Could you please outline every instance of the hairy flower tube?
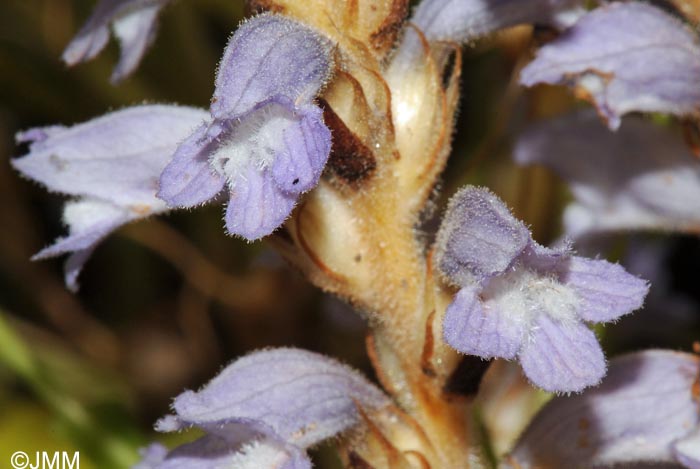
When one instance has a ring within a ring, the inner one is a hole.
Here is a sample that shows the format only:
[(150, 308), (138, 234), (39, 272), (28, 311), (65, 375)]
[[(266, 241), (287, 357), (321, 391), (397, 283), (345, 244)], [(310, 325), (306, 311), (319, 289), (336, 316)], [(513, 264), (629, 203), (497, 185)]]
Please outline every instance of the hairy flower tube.
[(437, 264), (448, 280), (460, 287), (453, 301), (446, 310), (443, 327), (445, 341), (460, 352), (487, 358), (519, 359), (527, 377), (536, 385), (548, 391), (559, 392), (575, 392), (598, 383), (604, 375), (606, 367), (603, 353), (594, 334), (583, 322), (595, 323), (612, 321), (641, 307), (649, 287), (646, 282), (626, 272), (621, 266), (602, 260), (592, 260), (573, 255), (569, 247), (547, 248), (536, 243), (525, 225), (513, 217), (503, 202), (485, 188), (467, 187), (457, 193), (450, 202), (438, 235), (437, 248)]

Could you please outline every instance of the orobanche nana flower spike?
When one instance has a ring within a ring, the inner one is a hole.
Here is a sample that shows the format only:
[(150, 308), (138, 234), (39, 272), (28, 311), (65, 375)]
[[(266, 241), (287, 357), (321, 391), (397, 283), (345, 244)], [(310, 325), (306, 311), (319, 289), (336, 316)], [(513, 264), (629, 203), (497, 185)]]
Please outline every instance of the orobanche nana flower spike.
[(312, 101), (328, 79), (333, 67), (330, 42), (306, 26), (282, 16), (265, 14), (251, 19), (241, 25), (228, 44), (218, 72), (211, 109), (212, 121), (199, 128), (180, 146), (161, 177), (159, 196), (172, 207), (192, 207), (208, 202), (228, 185), (230, 198), (226, 212), (226, 225), (228, 232), (252, 240), (266, 236), (279, 227), (290, 214), (299, 196), (316, 185), (330, 153), (331, 135), (323, 120), (323, 111)]
[(700, 405), (693, 391), (699, 377), (700, 363), (698, 357), (691, 354), (660, 350), (651, 350), (617, 357), (611, 360), (609, 373), (599, 387), (587, 390), (580, 395), (556, 397), (546, 404), (535, 417), (501, 467), (524, 469), (550, 467), (677, 467), (674, 462), (693, 469), (700, 467), (700, 442), (697, 435), (700, 430)]
[(447, 309), (443, 323), (443, 335), (448, 344), (463, 353), (489, 358), (519, 359), (525, 373), (532, 383), (548, 391), (561, 392), (580, 391), (586, 387), (598, 383), (605, 373), (605, 358), (595, 335), (582, 321), (597, 323), (611, 321), (640, 307), (648, 290), (646, 282), (627, 273), (621, 266), (602, 260), (592, 260), (573, 255), (568, 247), (552, 249), (537, 244), (524, 224), (514, 217), (500, 199), (485, 188), (467, 187), (458, 192), (450, 202), (437, 238), (437, 265), (449, 281), (461, 288)]
[(66, 204), (63, 217), (70, 234), (39, 252), (33, 259), (42, 259), (72, 252), (66, 263), (65, 272), (67, 286), (74, 291), (78, 288), (77, 277), (83, 265), (97, 244), (110, 233), (125, 223), (167, 210), (166, 204), (155, 196), (157, 189), (159, 176), (180, 141), (207, 117), (206, 111), (187, 107), (154, 105), (145, 105), (125, 109), (70, 127), (55, 126), (31, 129), (18, 135), (17, 141), (30, 143), (28, 155), (12, 161), (13, 166), (22, 174), (45, 185), (49, 190), (77, 197)]
[(66, 48), (62, 57), (65, 63), (70, 66), (92, 59), (106, 46), (109, 38), (109, 29), (111, 25), (115, 37), (119, 40), (121, 49), (120, 59), (112, 75), (111, 80), (114, 84), (129, 75), (135, 70), (155, 36), (157, 18), (161, 10), (170, 0), (101, 0), (86, 23)]
[(359, 423), (361, 411), (370, 412), (390, 405), (390, 400), (377, 388), (356, 372), (332, 359), (300, 349), (283, 348), (256, 352), (235, 361), (198, 392), (186, 391), (174, 400), (173, 407), (175, 413), (160, 420), (156, 426), (159, 431), (173, 431), (194, 426), (206, 431), (206, 435), (195, 442), (176, 449), (169, 453), (160, 445), (152, 446), (144, 453), (144, 461), (135, 467), (139, 469), (165, 469), (185, 467), (217, 468), (221, 467), (272, 468), (298, 469), (311, 467), (311, 462), (305, 454), (306, 449)]
[[(63, 216), (71, 232), (35, 257), (69, 253), (65, 281), (74, 289), (80, 267), (101, 240), (124, 223), (171, 209), (224, 202), (226, 231), (252, 241), (272, 234), (268, 243), (313, 285), (345, 301), (366, 319), (367, 331), (336, 331), (363, 339), (380, 388), (332, 358), (293, 348), (256, 351), (233, 362), (199, 390), (181, 392), (155, 431), (186, 433), (193, 441), (172, 448), (158, 443), (145, 448), (136, 469), (312, 469), (312, 448), (330, 439), (343, 466), (381, 469), (518, 467), (527, 468), (609, 467), (618, 464), (680, 464), (699, 469), (698, 357), (659, 351), (612, 359), (609, 365), (590, 324), (612, 322), (642, 306), (650, 284), (616, 263), (576, 256), (570, 244), (543, 247), (498, 197), (485, 188), (463, 187), (451, 200), (434, 241), (419, 229), (431, 217), (442, 178), (472, 177), (476, 174), (444, 174), (453, 142), (457, 153), (474, 146), (474, 135), (487, 135), (484, 156), (499, 138), (514, 131), (501, 117), (517, 112), (517, 70), (524, 84), (573, 85), (578, 94), (593, 101), (613, 129), (626, 112), (662, 111), (686, 118), (687, 144), (696, 138), (700, 71), (698, 36), (670, 12), (643, 1), (602, 2), (592, 11), (584, 0), (245, 0), (251, 16), (235, 30), (223, 52), (208, 110), (168, 106), (136, 106), (70, 127), (41, 127), (17, 135), (30, 149), (12, 164), (24, 175), (70, 197)], [(577, 203), (591, 213), (632, 214), (619, 229), (630, 229), (644, 213), (655, 227), (693, 229), (699, 166), (676, 136), (662, 138), (627, 116), (618, 132), (612, 133), (591, 114), (524, 136), (515, 159), (554, 166), (571, 184)], [(93, 0), (98, 7), (64, 55), (68, 63), (89, 59), (105, 47), (111, 28), (121, 43), (122, 57), (113, 77), (119, 79), (134, 69), (152, 39), (157, 15), (170, 0)], [(172, 259), (187, 279), (178, 308), (189, 318), (212, 302), (244, 314), (281, 306), (276, 274), (198, 275), (210, 262), (196, 254)], [(107, 428), (85, 444), (96, 467), (119, 467), (137, 451), (128, 432)], [(486, 114), (482, 131), (455, 138), (461, 73), (496, 79), (483, 100), (468, 100), (467, 123)], [(460, 44), (517, 24), (526, 24), (478, 44), (486, 51), (503, 50), (502, 59), (463, 62)], [(79, 343), (102, 364), (124, 355), (90, 346), (104, 333), (98, 323)], [(542, 40), (539, 25), (558, 29), (525, 69), (533, 41)], [(558, 96), (537, 92), (528, 97), (534, 109), (558, 107)], [(308, 314), (286, 320), (305, 341), (319, 328), (303, 331)], [(241, 305), (228, 297), (251, 284), (260, 294)], [(543, 150), (562, 149), (584, 157), (561, 163)], [(137, 309), (160, 315), (172, 294)], [(603, 216), (580, 231), (593, 235), (611, 227)], [(575, 396), (554, 395), (525, 429), (543, 396), (542, 390)], [(288, 310), (304, 309), (308, 295), (296, 295)], [(553, 201), (543, 200), (535, 207), (548, 214)], [(187, 378), (196, 369), (189, 365), (174, 377)], [(230, 21), (237, 21), (239, 10), (224, 7)], [(206, 353), (192, 363), (215, 360), (217, 353)], [(666, 273), (658, 288), (680, 279)], [(202, 328), (187, 319), (183, 333)], [(592, 164), (614, 155), (614, 165)], [(202, 53), (201, 45), (187, 38), (188, 46)], [(187, 351), (191, 339), (175, 346)], [(641, 131), (648, 139), (630, 140)]]

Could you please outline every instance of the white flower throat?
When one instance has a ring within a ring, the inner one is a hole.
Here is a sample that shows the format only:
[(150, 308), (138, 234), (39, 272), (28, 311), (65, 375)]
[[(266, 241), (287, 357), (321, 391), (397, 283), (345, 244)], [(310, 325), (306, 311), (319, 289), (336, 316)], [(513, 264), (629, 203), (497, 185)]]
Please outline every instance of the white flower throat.
[(569, 287), (562, 283), (553, 275), (544, 274), (528, 268), (518, 262), (507, 272), (488, 281), (481, 294), (486, 308), (492, 307), (504, 312), (510, 317), (529, 325), (538, 315), (543, 313), (564, 324), (578, 321), (577, 312), (580, 301), (578, 295)]
[(270, 104), (253, 112), (237, 122), (233, 128), (222, 135), (217, 149), (210, 155), (210, 164), (217, 172), (227, 178), (232, 185), (239, 175), (245, 175), (251, 166), (261, 170), (273, 164), (276, 155), (285, 148), (285, 142), (284, 135), (286, 130), (295, 123), (294, 115), (285, 108), (276, 104)]

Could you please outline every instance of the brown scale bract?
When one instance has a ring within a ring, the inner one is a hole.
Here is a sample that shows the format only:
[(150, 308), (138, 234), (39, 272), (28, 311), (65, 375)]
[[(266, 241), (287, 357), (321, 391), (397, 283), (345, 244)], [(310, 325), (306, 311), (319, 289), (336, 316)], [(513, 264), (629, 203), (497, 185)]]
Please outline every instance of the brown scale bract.
[(306, 0), (302, 2), (297, 0), (249, 0), (247, 6), (249, 13), (259, 13), (263, 11), (270, 11), (296, 18), (320, 30), (339, 43), (354, 42), (365, 45), (380, 60), (390, 52), (394, 45), (408, 13), (408, 0)]

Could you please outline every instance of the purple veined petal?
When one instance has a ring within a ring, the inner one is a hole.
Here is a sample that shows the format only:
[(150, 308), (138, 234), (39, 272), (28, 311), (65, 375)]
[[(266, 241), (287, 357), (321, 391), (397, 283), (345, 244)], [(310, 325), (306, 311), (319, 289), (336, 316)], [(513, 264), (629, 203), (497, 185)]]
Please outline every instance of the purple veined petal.
[(291, 194), (280, 190), (276, 184), (272, 175), (269, 170), (260, 170), (251, 165), (232, 184), (230, 191), (230, 199), (225, 213), (226, 228), (229, 234), (240, 236), (251, 241), (261, 238), (270, 234), (282, 224), (290, 215), (296, 203), (299, 194)]
[(40, 182), (50, 190), (67, 194), (100, 198), (120, 206), (141, 206), (142, 211), (151, 211), (162, 203), (156, 196), (159, 176), (180, 141), (208, 116), (204, 111), (187, 107), (154, 105), (126, 108), (71, 127), (53, 127), (34, 129), (18, 135), (18, 140), (31, 142), (27, 156), (12, 160), (13, 166), (25, 176)]
[(512, 466), (524, 469), (540, 467), (610, 467), (627, 464), (633, 468), (642, 463), (666, 464), (675, 462), (672, 446), (673, 442), (684, 437), (698, 425), (700, 415), (697, 401), (693, 399), (692, 386), (698, 375), (698, 358), (693, 355), (669, 351), (652, 350), (618, 357), (612, 360), (608, 374), (599, 387), (589, 389), (580, 395), (555, 397), (540, 411), (520, 438), (510, 456)]
[(418, 6), (413, 14), (412, 21), (418, 28), (422, 30), (428, 40), (465, 42), (506, 27), (527, 23), (547, 24), (558, 23), (557, 13), (570, 9), (582, 3), (578, 0), (423, 0)]
[(188, 208), (204, 204), (212, 199), (224, 189), (226, 180), (223, 176), (216, 172), (209, 162), (209, 154), (217, 136), (211, 137), (214, 129), (220, 133), (222, 130), (220, 124), (203, 124), (193, 133), (179, 145), (172, 158), (160, 175), (158, 197), (172, 207)]
[(589, 386), (597, 384), (605, 374), (606, 366), (604, 355), (594, 333), (584, 325), (575, 321), (563, 324), (550, 318), (546, 315), (540, 315), (530, 338), (526, 339), (519, 357), (525, 374), (532, 383), (548, 392), (578, 392)]
[(583, 320), (597, 323), (612, 321), (641, 307), (649, 290), (649, 283), (627, 272), (621, 265), (608, 262), (604, 260), (594, 260), (572, 255), (562, 266), (565, 270), (562, 280), (573, 289), (583, 302), (577, 312)]
[(509, 316), (508, 311), (501, 311), (497, 308), (489, 308), (481, 303), (476, 285), (461, 288), (447, 309), (443, 323), (443, 336), (448, 344), (460, 352), (485, 358), (497, 358), (514, 359), (521, 348), (529, 324), (523, 323), (520, 319)]
[(229, 439), (214, 435), (207, 435), (191, 443), (182, 445), (169, 452), (163, 445), (151, 445), (142, 452), (142, 460), (132, 469), (218, 469), (225, 468), (248, 469), (266, 468), (273, 469), (311, 469), (311, 463), (308, 457), (301, 451), (295, 448), (287, 448), (268, 439), (251, 439), (234, 442)]
[(673, 446), (673, 449), (675, 457), (684, 467), (692, 469), (700, 469), (700, 426), (697, 426), (691, 434), (675, 442)]
[(62, 59), (69, 66), (92, 59), (105, 47), (109, 38), (109, 26), (113, 25), (115, 34), (121, 42), (121, 59), (112, 76), (112, 82), (121, 80), (135, 69), (152, 40), (156, 25), (157, 13), (171, 0), (101, 0), (98, 4), (89, 18), (73, 40), (69, 44), (63, 53)]
[(271, 168), (272, 174), (279, 188), (290, 193), (299, 193), (308, 191), (316, 185), (330, 153), (331, 145), (331, 135), (330, 131), (323, 122), (322, 110), (315, 106), (307, 106), (299, 111), (300, 119), (283, 129), (282, 141), (285, 143), (281, 150), (277, 152)]
[(529, 244), (531, 238), (530, 233), (525, 225), (514, 217), (501, 200), (487, 189), (471, 186), (467, 186), (456, 193), (450, 201), (437, 236), (436, 246), (437, 264), (442, 272), (452, 281), (460, 285), (466, 285), (475, 279), (481, 279), (504, 272)]
[(176, 398), (173, 407), (176, 415), (165, 421), (159, 428), (172, 431), (179, 426), (196, 425), (211, 433), (225, 437), (227, 431), (226, 422), (245, 424), (266, 432), (271, 438), (303, 449), (330, 437), (359, 422), (357, 404), (369, 409), (377, 409), (389, 404), (389, 400), (382, 392), (356, 372), (329, 358), (303, 350), (283, 348), (256, 352), (235, 361), (198, 392), (187, 391)]
[(62, 255), (67, 253), (71, 253), (65, 264), (64, 271), (65, 283), (69, 290), (76, 292), (79, 287), (77, 279), (84, 264), (97, 246), (104, 238), (124, 224), (148, 214), (138, 214), (126, 209), (98, 199), (84, 199), (66, 204), (64, 210), (64, 221), (69, 228), (69, 235), (59, 239), (33, 256), (31, 260), (41, 260)]
[(660, 230), (688, 230), (700, 224), (700, 206), (686, 202), (700, 199), (700, 164), (685, 144), (681, 136), (672, 130), (635, 117), (626, 118), (623, 126), (615, 133), (609, 132), (592, 111), (575, 113), (531, 126), (517, 141), (514, 153), (515, 160), (520, 164), (540, 163), (549, 167), (569, 183), (576, 200), (565, 210), (565, 230), (567, 235), (576, 238), (607, 231), (651, 229)]
[(528, 87), (539, 83), (558, 84), (571, 84), (589, 95), (612, 129), (618, 129), (622, 115), (630, 111), (657, 112), (697, 116), (700, 112), (700, 43), (696, 33), (662, 10), (643, 2), (621, 2), (605, 5), (587, 14), (558, 39), (540, 49), (535, 59), (522, 70), (521, 83)]
[(246, 21), (239, 27), (227, 46), (219, 68), (211, 111), (214, 118), (229, 118), (247, 112), (258, 104), (276, 96), (281, 96), (297, 104), (310, 103), (328, 79), (333, 67), (331, 42), (307, 26), (285, 17), (272, 14), (263, 14)]

